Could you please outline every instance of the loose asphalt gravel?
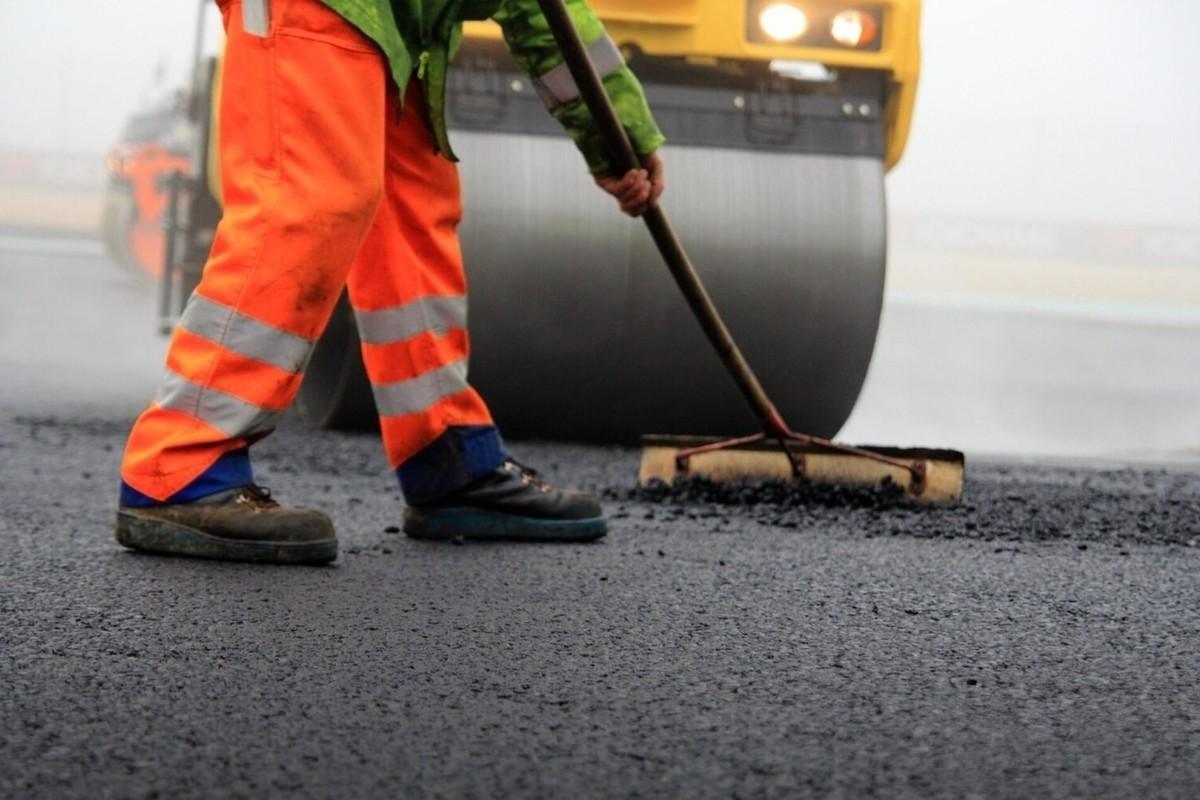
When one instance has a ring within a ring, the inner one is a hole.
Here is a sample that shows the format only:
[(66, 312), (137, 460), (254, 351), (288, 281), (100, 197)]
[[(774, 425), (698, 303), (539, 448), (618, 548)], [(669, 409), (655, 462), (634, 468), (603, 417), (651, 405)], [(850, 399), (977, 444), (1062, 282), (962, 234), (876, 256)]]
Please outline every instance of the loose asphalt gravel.
[(456, 546), (412, 542), (398, 533), (401, 503), (375, 438), (285, 429), (257, 448), (258, 477), (286, 501), (309, 503), (332, 513), (343, 536), (343, 555), (332, 568), (279, 568), (165, 559), (123, 552), (110, 538), (117, 466), (128, 417), (27, 415), (0, 420), (0, 543), (0, 797), (370, 796), (387, 797), (1194, 797), (1200, 794), (1200, 473), (1183, 469), (1095, 469), (971, 463), (965, 503), (956, 509), (916, 510), (858, 495), (840, 497), (762, 487), (636, 490), (636, 452), (625, 449), (518, 443), (516, 453), (552, 478), (601, 492), (613, 521), (609, 539), (593, 546)]

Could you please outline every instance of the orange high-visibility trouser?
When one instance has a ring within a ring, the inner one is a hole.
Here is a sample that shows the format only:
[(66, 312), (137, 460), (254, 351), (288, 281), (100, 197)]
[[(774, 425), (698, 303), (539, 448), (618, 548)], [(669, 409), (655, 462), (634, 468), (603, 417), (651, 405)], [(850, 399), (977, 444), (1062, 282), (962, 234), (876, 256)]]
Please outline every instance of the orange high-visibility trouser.
[(270, 432), (296, 395), (307, 359), (347, 284), (381, 420), (385, 449), (408, 494), (430, 497), (450, 491), (488, 472), (504, 460), (503, 447), (484, 402), (467, 383), (466, 283), (457, 233), (461, 212), (457, 167), (437, 154), (427, 123), (424, 99), (415, 80), (402, 111), (383, 56), (371, 41), (317, 0), (273, 0), (265, 37), (245, 31), (240, 0), (221, 0), (227, 36), (219, 135), (225, 210), (200, 284), (188, 303), (168, 350), (166, 373), (152, 406), (139, 417), (130, 435), (122, 470), (122, 502), (138, 504), (189, 500), (250, 481), (246, 447)]

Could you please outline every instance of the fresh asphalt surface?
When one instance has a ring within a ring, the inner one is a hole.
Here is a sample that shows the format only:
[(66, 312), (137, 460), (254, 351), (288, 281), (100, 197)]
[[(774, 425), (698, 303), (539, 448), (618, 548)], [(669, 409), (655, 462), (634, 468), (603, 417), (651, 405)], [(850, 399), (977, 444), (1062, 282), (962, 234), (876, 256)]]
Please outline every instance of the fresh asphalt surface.
[(148, 285), (118, 272), (84, 243), (8, 239), (0, 251), (0, 797), (367, 796), (390, 797), (1196, 797), (1200, 790), (1200, 469), (973, 462), (965, 505), (937, 513), (860, 507), (653, 502), (630, 491), (637, 453), (624, 449), (517, 443), (516, 452), (557, 480), (604, 492), (613, 523), (609, 539), (591, 547), (416, 544), (397, 534), (401, 503), (373, 438), (285, 429), (257, 449), (258, 476), (285, 501), (318, 506), (333, 514), (343, 537), (343, 557), (329, 568), (274, 568), (161, 559), (123, 552), (110, 538), (117, 468), (128, 423), (152, 390), (163, 343), (151, 338), (153, 295)]

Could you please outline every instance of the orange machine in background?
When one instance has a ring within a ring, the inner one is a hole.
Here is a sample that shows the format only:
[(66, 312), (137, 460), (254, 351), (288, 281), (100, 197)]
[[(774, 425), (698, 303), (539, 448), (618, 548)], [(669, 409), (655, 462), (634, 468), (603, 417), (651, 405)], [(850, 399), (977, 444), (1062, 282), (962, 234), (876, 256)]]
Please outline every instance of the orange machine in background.
[(110, 150), (106, 165), (109, 178), (102, 221), (102, 234), (110, 255), (115, 261), (158, 278), (162, 273), (165, 243), (164, 222), (168, 203), (170, 175), (191, 172), (194, 131), (180, 97), (176, 95), (169, 103), (135, 114), (127, 124), (119, 142)]

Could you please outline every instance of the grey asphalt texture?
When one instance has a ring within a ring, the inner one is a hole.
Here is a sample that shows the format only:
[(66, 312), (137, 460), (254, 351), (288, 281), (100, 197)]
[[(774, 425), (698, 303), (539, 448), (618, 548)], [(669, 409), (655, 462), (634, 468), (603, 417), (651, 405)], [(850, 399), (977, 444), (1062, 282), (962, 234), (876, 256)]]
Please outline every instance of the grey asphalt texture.
[[(259, 476), (286, 500), (309, 502), (332, 513), (343, 535), (344, 556), (331, 568), (275, 568), (163, 559), (124, 552), (110, 538), (116, 470), (126, 421), (21, 418), (0, 423), (6, 501), (0, 529), (6, 552), (0, 567), (0, 673), (0, 796), (267, 796), (559, 797), (568, 796), (1190, 797), (1199, 790), (1200, 549), (1179, 543), (1200, 533), (1195, 474), (1129, 470), (1118, 473), (980, 466), (969, 485), (970, 505), (950, 513), (840, 508), (610, 500), (612, 535), (594, 547), (417, 544), (396, 533), (401, 504), (374, 438), (287, 430), (260, 447)], [(518, 453), (562, 481), (629, 498), (637, 455), (632, 450), (517, 444)], [(1058, 526), (1050, 538), (1037, 533), (1039, 523)]]
[[(120, 450), (138, 403), (150, 394), (142, 373), (98, 383), (104, 359), (137, 361), (113, 330), (141, 336), (141, 323), (122, 316), (87, 339), (39, 341), (24, 328), (46, 307), (59, 269), (84, 276), (78, 311), (56, 321), (91, 324), (94, 303), (144, 300), (145, 290), (102, 271), (32, 258), (0, 262), (0, 494), (0, 797), (978, 797), (1192, 798), (1200, 795), (1200, 475), (1195, 467), (1071, 466), (971, 461), (965, 503), (957, 509), (923, 511), (855, 499), (810, 503), (778, 490), (639, 492), (634, 487), (637, 453), (628, 449), (516, 442), (515, 453), (554, 480), (599, 492), (611, 517), (610, 537), (590, 546), (435, 544), (413, 542), (398, 532), (402, 503), (375, 438), (285, 428), (255, 449), (258, 475), (282, 500), (328, 510), (342, 532), (343, 556), (330, 568), (281, 568), (167, 559), (124, 552), (111, 538)], [(72, 345), (88, 355), (76, 374), (46, 367), (69, 363)]]

